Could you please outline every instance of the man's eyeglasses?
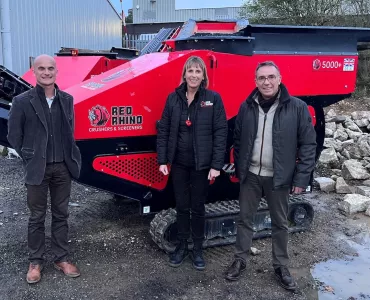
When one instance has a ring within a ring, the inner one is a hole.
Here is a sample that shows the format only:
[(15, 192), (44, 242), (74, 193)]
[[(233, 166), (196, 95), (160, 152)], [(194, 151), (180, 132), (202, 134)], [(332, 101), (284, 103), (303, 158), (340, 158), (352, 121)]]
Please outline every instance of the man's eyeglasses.
[(257, 77), (257, 82), (261, 84), (265, 82), (266, 80), (266, 79), (271, 83), (275, 82), (277, 79), (276, 75), (270, 75), (266, 76), (261, 76)]

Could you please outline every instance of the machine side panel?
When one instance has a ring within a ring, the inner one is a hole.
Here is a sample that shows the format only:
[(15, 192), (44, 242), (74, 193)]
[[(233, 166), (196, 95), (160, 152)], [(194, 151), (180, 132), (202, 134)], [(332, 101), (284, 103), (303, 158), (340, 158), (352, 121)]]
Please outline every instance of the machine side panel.
[[(71, 57), (63, 56), (57, 56), (53, 58), (55, 58), (58, 70), (58, 74), (56, 80), (56, 82), (60, 88), (60, 89), (64, 90), (76, 84), (78, 84), (90, 78), (94, 75), (99, 75), (104, 72), (126, 62), (126, 60), (110, 60), (102, 56), (75, 56), (77, 57), (69, 56)], [(36, 79), (31, 68), (21, 77), (26, 81), (34, 86), (36, 85)]]
[(167, 97), (180, 83), (182, 68), (187, 58), (191, 55), (200, 55), (206, 63), (210, 81), (209, 88), (221, 94), (225, 106), (228, 120), (236, 115), (241, 104), (255, 87), (254, 74), (256, 66), (261, 62), (268, 60), (274, 61), (280, 68), (283, 83), (287, 86), (291, 94), (295, 96), (340, 95), (352, 93), (355, 89), (357, 66), (357, 56), (345, 55), (271, 55), (263, 54), (250, 57), (200, 50), (173, 54), (169, 53), (158, 53), (145, 55), (82, 83), (67, 90), (75, 97), (76, 123), (76, 139), (80, 140), (102, 138), (110, 138), (144, 136), (154, 136), (157, 132), (156, 125), (161, 116)]
[(94, 159), (93, 164), (93, 170), (104, 173), (148, 187), (158, 190), (162, 190), (166, 187), (168, 176), (164, 176), (158, 169), (157, 158), (157, 153), (140, 153), (136, 154), (114, 155), (104, 156), (100, 156)]

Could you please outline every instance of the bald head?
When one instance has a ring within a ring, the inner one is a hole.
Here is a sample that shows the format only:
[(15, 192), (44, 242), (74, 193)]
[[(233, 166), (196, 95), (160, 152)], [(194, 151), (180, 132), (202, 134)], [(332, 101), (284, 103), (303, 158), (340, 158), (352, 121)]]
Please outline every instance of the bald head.
[(49, 86), (54, 85), (56, 78), (57, 71), (55, 59), (51, 56), (49, 55), (43, 54), (38, 56), (34, 59), (33, 66), (33, 70), (38, 84), (45, 88), (45, 87)]
[(43, 54), (38, 56), (34, 59), (33, 63), (33, 67), (34, 67), (39, 64), (41, 63), (48, 62), (52, 64), (56, 65), (56, 63), (55, 59), (51, 56), (46, 54)]

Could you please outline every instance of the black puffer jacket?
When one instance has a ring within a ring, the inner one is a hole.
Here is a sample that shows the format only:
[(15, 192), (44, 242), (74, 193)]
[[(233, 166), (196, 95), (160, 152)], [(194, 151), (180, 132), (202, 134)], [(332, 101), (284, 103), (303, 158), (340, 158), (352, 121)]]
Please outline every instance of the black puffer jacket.
[[(275, 114), (273, 124), (273, 148), (274, 188), (287, 187), (295, 186), (305, 188), (309, 184), (310, 176), (315, 164), (316, 146), (316, 135), (307, 106), (303, 101), (297, 98), (290, 96), (285, 86), (282, 83), (280, 86), (281, 92), (279, 100), (280, 101)], [(242, 104), (235, 121), (234, 138), (234, 157), (237, 176), (240, 182), (244, 182), (250, 166), (250, 162), (257, 131), (258, 121), (258, 105), (254, 100), (254, 96), (258, 92), (257, 87)], [(295, 162), (298, 155), (298, 163)]]
[(199, 101), (199, 93), (196, 93), (195, 97), (190, 106), (184, 101), (181, 101), (182, 103), (180, 122), (177, 141), (176, 152), (173, 164), (176, 164), (188, 167), (195, 167), (195, 158), (193, 142), (193, 127), (186, 124), (187, 120), (190, 120), (193, 124), (196, 106)]
[[(226, 116), (222, 100), (219, 94), (213, 91), (200, 87), (199, 92), (198, 99), (196, 103), (192, 125), (193, 146), (195, 157), (195, 166), (196, 170), (200, 170), (210, 168), (217, 170), (221, 170), (224, 164), (227, 135), (227, 123)], [(186, 83), (183, 83), (172, 93), (168, 96), (164, 110), (160, 121), (158, 125), (157, 142), (157, 147), (158, 163), (161, 165), (174, 162), (178, 143), (179, 128), (182, 111), (187, 104), (186, 95)]]

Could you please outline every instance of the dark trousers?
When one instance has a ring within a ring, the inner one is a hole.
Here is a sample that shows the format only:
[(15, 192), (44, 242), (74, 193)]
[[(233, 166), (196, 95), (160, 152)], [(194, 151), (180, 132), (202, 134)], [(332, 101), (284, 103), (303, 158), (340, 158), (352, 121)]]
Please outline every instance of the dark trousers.
[(171, 170), (176, 203), (178, 238), (180, 240), (187, 240), (190, 236), (190, 226), (191, 228), (192, 238), (195, 246), (201, 246), (204, 239), (205, 215), (205, 204), (207, 196), (209, 184), (208, 176), (209, 170), (203, 170), (197, 171), (193, 168), (174, 164)]
[(68, 206), (71, 189), (71, 177), (69, 171), (64, 163), (55, 163), (51, 164), (47, 164), (43, 181), (40, 185), (26, 185), (27, 189), (27, 200), (30, 213), (28, 229), (29, 262), (43, 264), (45, 249), (45, 220), (47, 208), (47, 200), (48, 190), (50, 189), (52, 219), (51, 226), (51, 239), (52, 251), (54, 255), (54, 262), (66, 261), (68, 253), (68, 224), (67, 220), (69, 215), (68, 210)]
[(237, 225), (237, 233), (235, 257), (246, 260), (252, 243), (253, 233), (253, 220), (256, 213), (263, 193), (264, 193), (269, 207), (272, 227), (272, 251), (273, 267), (286, 266), (289, 260), (288, 253), (288, 223), (287, 216), (288, 212), (289, 188), (273, 190), (273, 177), (268, 177), (258, 176), (249, 172), (245, 182), (241, 184), (239, 198), (240, 210), (239, 219)]

